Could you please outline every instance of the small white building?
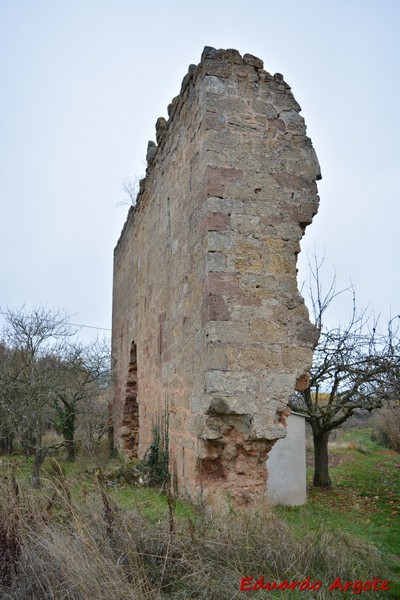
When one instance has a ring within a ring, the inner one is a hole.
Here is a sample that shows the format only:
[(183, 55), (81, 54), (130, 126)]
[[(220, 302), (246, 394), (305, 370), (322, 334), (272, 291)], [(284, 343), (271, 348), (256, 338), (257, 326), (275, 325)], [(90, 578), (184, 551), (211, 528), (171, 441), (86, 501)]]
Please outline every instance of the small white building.
[(269, 453), (267, 463), (268, 477), (267, 481), (266, 496), (270, 505), (285, 505), (289, 506), (302, 505), (306, 503), (306, 462), (305, 429), (305, 419), (304, 415), (292, 411), (287, 420), (287, 436), (277, 441)]

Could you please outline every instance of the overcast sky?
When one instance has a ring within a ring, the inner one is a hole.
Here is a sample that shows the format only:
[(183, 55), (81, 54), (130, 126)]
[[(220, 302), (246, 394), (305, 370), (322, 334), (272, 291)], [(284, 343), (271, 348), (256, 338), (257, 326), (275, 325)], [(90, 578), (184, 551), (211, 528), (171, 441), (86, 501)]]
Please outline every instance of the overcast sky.
[[(0, 229), (1, 271), (0, 306), (13, 308), (47, 303), (48, 308), (61, 307), (71, 313), (73, 322), (110, 329), (113, 251), (128, 211), (123, 205), (122, 179), (144, 176), (147, 141), (155, 138), (154, 124), (159, 116), (167, 116), (167, 105), (178, 92), (189, 64), (199, 62), (203, 47), (231, 48), (263, 58), (266, 71), (283, 73), (300, 105), (322, 168), (320, 211), (304, 236), (299, 278), (307, 277), (306, 248), (325, 255), (327, 283), (335, 267), (339, 288), (354, 282), (360, 306), (368, 305), (385, 315), (400, 313), (399, 186), (400, 4), (398, 0), (284, 0), (211, 1), (59, 0), (0, 0)], [(343, 301), (334, 317), (344, 320), (347, 308)]]

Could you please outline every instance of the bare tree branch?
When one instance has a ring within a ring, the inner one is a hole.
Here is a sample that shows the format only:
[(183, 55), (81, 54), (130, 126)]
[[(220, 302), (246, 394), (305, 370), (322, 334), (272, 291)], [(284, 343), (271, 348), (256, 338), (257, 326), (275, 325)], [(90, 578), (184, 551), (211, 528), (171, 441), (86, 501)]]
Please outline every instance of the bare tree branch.
[[(310, 279), (308, 287), (313, 313), (314, 322), (320, 331), (319, 341), (315, 350), (308, 388), (290, 400), (290, 407), (304, 413), (313, 431), (315, 458), (314, 486), (331, 486), (327, 461), (328, 457), (327, 448), (329, 433), (347, 420), (357, 410), (371, 411), (382, 406), (387, 401), (399, 395), (399, 367), (400, 363), (399, 328), (399, 317), (392, 318), (382, 329), (382, 317), (375, 317), (366, 309), (359, 312), (356, 306), (355, 292), (353, 285), (339, 292), (335, 291), (335, 274), (326, 294), (323, 290), (321, 280), (321, 269), (324, 259), (319, 262), (315, 255), (310, 267)], [(352, 295), (352, 308), (350, 317), (346, 325), (328, 329), (324, 326), (324, 315), (334, 300), (345, 291), (350, 291)]]

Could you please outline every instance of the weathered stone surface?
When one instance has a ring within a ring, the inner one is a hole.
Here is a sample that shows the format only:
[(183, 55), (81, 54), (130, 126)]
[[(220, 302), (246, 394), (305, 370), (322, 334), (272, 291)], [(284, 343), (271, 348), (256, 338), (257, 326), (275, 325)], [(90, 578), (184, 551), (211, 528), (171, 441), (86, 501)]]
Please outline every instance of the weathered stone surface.
[(248, 65), (252, 66), (258, 69), (263, 69), (263, 61), (260, 59), (250, 54), (245, 54), (243, 57), (243, 62)]
[(157, 151), (157, 147), (154, 141), (149, 141), (148, 144), (147, 150), (146, 159), (148, 166), (150, 166), (155, 156)]
[(156, 134), (157, 144), (159, 144), (162, 138), (166, 132), (168, 127), (166, 119), (163, 117), (159, 117), (156, 123)]
[(131, 209), (114, 254), (113, 330), (115, 443), (124, 455), (143, 457), (151, 444), (154, 425), (168, 419), (170, 462), (179, 493), (195, 501), (215, 495), (228, 495), (239, 504), (263, 499), (266, 479), (265, 459), (274, 442), (285, 435), (286, 405), (295, 388), (304, 389), (317, 335), (297, 290), (296, 265), (299, 242), (318, 208), (316, 180), (320, 178), (320, 168), (297, 103), (282, 75), (265, 72), (262, 61), (248, 53), (242, 58), (237, 50), (217, 50), (206, 46), (199, 66), (190, 65), (179, 95), (169, 104), (169, 122), (162, 118), (157, 120), (157, 144), (149, 144), (147, 176), (140, 183), (137, 205)]

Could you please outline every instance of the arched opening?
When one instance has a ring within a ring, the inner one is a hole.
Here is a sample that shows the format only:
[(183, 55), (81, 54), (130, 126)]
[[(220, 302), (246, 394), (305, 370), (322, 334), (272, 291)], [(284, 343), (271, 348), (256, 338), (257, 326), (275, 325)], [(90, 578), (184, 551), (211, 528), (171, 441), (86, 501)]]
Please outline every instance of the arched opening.
[(139, 436), (139, 416), (138, 393), (137, 362), (137, 357), (136, 344), (132, 340), (131, 347), (127, 381), (122, 423), (122, 431), (123, 451), (130, 457), (137, 457)]

